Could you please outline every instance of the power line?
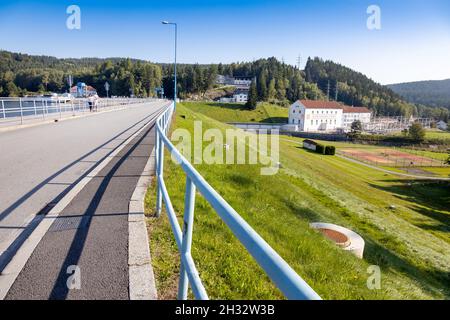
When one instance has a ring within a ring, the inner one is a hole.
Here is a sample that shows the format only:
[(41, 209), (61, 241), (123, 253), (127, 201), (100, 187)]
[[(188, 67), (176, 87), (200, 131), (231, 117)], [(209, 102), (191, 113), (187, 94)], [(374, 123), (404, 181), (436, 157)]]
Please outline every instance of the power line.
[(299, 54), (296, 61), (297, 61), (297, 65), (299, 70), (301, 69), (301, 64), (302, 58), (301, 60), (301, 55)]

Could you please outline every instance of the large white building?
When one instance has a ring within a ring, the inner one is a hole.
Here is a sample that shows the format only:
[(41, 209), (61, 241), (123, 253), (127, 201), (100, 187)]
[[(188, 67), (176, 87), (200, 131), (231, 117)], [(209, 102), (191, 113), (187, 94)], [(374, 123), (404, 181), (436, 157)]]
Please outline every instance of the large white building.
[(351, 128), (352, 123), (356, 121), (360, 121), (364, 127), (364, 124), (370, 123), (371, 119), (371, 112), (368, 108), (364, 107), (356, 107), (344, 106), (343, 109), (343, 126), (346, 131), (350, 130)]
[(290, 106), (289, 113), (289, 127), (293, 130), (307, 132), (320, 132), (344, 130), (348, 131), (354, 121), (359, 120), (363, 123), (370, 122), (371, 115), (370, 110), (364, 107), (351, 107), (345, 106), (339, 102), (329, 101), (299, 100)]
[(329, 131), (335, 131), (339, 128), (342, 128), (342, 119), (343, 107), (337, 102), (327, 101), (299, 100), (290, 106), (289, 115), (289, 125), (295, 126), (296, 130), (306, 132)]

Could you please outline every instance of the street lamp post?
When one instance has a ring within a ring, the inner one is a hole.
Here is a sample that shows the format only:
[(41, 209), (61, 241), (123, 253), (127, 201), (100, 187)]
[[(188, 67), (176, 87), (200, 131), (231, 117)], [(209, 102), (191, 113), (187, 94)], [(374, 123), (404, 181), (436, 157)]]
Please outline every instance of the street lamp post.
[(174, 110), (176, 110), (177, 92), (177, 23), (166, 21), (162, 21), (162, 24), (169, 25), (173, 25), (175, 28), (175, 48), (174, 67)]

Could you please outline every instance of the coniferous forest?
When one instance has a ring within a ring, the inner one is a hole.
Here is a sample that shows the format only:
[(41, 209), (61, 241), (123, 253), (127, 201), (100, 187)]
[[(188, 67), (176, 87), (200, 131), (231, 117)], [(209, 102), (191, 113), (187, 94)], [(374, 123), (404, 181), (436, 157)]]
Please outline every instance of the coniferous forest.
[[(287, 106), (296, 99), (324, 99), (337, 100), (349, 105), (369, 107), (376, 115), (433, 117), (447, 121), (449, 117), (449, 109), (437, 105), (429, 106), (407, 102), (399, 95), (387, 87), (376, 83), (363, 74), (331, 61), (325, 61), (319, 58), (309, 59), (304, 70), (282, 62), (273, 57), (247, 62), (203, 65), (197, 64), (178, 64), (177, 69), (179, 98), (188, 99), (194, 94), (201, 96), (216, 87), (215, 83), (217, 75), (244, 76), (255, 78), (257, 100), (271, 102)], [(98, 58), (62, 59), (46, 56), (38, 56), (0, 51), (0, 96), (21, 96), (51, 92), (67, 92), (69, 88), (67, 79), (70, 74), (75, 82), (84, 82), (96, 88), (100, 96), (106, 96), (104, 85), (106, 81), (111, 85), (110, 94), (116, 96), (128, 96), (132, 94), (141, 97), (149, 97), (156, 96), (156, 88), (163, 87), (166, 97), (173, 96), (173, 65), (154, 63), (137, 59), (119, 58), (102, 59)]]

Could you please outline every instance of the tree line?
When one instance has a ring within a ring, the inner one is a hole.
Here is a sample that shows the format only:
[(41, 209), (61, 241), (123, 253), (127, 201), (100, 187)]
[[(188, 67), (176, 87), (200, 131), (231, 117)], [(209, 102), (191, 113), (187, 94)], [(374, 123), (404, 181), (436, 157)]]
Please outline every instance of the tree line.
[[(393, 116), (408, 116), (412, 115), (440, 119), (449, 121), (449, 109), (430, 107), (420, 104), (408, 103), (388, 87), (378, 84), (361, 73), (331, 61), (325, 61), (319, 58), (309, 58), (304, 71), (271, 57), (267, 59), (259, 59), (252, 62), (242, 62), (227, 64), (177, 64), (177, 90), (181, 99), (189, 99), (195, 95), (202, 97), (209, 91), (219, 87), (216, 83), (217, 75), (249, 77), (254, 79), (250, 92), (250, 107), (255, 107), (258, 101), (266, 101), (286, 106), (299, 99), (329, 99), (355, 106), (368, 106), (376, 115)], [(163, 86), (166, 97), (172, 98), (174, 89), (174, 64), (159, 64), (135, 59), (113, 58), (104, 59), (94, 58), (72, 59), (59, 59), (54, 57), (30, 55), (0, 51), (0, 96), (23, 96), (29, 94), (52, 92), (67, 92), (69, 88), (67, 81), (68, 76), (72, 75), (75, 83), (81, 81), (93, 86), (101, 96), (107, 95), (104, 86), (105, 82), (110, 83), (110, 95), (127, 96), (133, 94), (140, 97), (151, 97), (156, 95), (156, 88)]]
[(160, 66), (149, 62), (139, 60), (115, 58), (107, 59), (88, 58), (78, 59), (59, 59), (54, 57), (36, 56), (0, 51), (0, 96), (23, 96), (33, 94), (41, 94), (49, 92), (69, 92), (68, 76), (72, 76), (74, 83), (83, 82), (94, 87), (101, 96), (106, 96), (106, 91), (104, 86), (107, 81), (110, 85), (110, 94), (118, 96), (128, 96), (132, 94), (142, 97), (149, 97), (157, 95), (155, 89), (161, 86), (162, 74)]
[[(257, 95), (255, 98), (259, 101), (267, 101), (288, 106), (291, 102), (301, 99), (324, 99), (323, 92), (318, 88), (316, 84), (305, 81), (304, 73), (297, 68), (279, 61), (274, 57), (266, 59), (261, 59), (251, 62), (245, 62), (226, 64), (213, 64), (209, 65), (189, 64), (182, 64), (177, 66), (177, 88), (180, 98), (184, 99), (188, 99), (193, 95), (204, 95), (207, 91), (217, 87), (216, 83), (217, 75), (255, 78), (254, 79)], [(163, 64), (163, 84), (165, 92), (170, 96), (173, 91), (173, 65), (169, 64)]]

